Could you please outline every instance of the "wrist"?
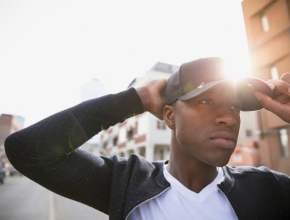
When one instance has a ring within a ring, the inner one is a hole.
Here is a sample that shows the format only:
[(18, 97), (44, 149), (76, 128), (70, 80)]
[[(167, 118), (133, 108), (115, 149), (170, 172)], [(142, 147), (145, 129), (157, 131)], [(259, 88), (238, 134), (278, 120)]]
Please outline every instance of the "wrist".
[(143, 106), (144, 110), (145, 111), (149, 111), (150, 107), (150, 94), (147, 88), (145, 87), (147, 86), (141, 86), (143, 87), (136, 88), (137, 94), (138, 94)]

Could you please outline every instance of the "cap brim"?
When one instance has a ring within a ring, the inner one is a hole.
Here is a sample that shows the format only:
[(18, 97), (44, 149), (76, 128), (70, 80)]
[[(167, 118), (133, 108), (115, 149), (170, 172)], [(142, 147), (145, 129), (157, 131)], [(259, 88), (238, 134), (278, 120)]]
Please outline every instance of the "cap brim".
[[(263, 107), (261, 104), (257, 99), (254, 94), (256, 92), (261, 92), (271, 97), (273, 99), (274, 95), (272, 91), (268, 85), (263, 81), (257, 78), (251, 77), (245, 77), (235, 82), (236, 87), (238, 94), (238, 95), (242, 102), (242, 106), (241, 110), (244, 111), (254, 111), (262, 109)], [(218, 85), (224, 82), (230, 82), (231, 80), (227, 78), (209, 83), (204, 84), (179, 97), (178, 99), (183, 101), (191, 99)]]

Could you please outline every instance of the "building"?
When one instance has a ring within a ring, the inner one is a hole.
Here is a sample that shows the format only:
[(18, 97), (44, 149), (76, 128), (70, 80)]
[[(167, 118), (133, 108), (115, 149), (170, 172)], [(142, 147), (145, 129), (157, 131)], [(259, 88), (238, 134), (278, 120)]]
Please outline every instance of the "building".
[[(150, 161), (163, 160), (168, 159), (170, 139), (170, 131), (165, 122), (158, 119), (148, 112), (144, 113), (128, 119), (122, 123), (112, 126), (101, 133), (101, 140), (103, 147), (102, 155), (112, 155), (114, 154), (126, 157), (133, 153), (138, 154), (146, 158)], [(128, 87), (137, 87), (152, 79), (161, 78), (168, 78), (170, 75), (178, 70), (179, 66), (171, 65), (166, 63), (158, 62), (141, 78), (136, 78), (130, 83)]]
[[(253, 74), (253, 75), (266, 81), (270, 79), (278, 78), (285, 72), (290, 72), (290, 0), (242, 0), (242, 7), (244, 19)], [(283, 172), (290, 175), (289, 135), (290, 127), (288, 123), (286, 123), (270, 112), (262, 110), (257, 112), (258, 123), (260, 131), (259, 138), (259, 148), (261, 164), (267, 166), (272, 169)]]
[(7, 114), (1, 114), (0, 117), (0, 151), (4, 151), (4, 142), (7, 137), (11, 134), (22, 129), (24, 124), (24, 120), (22, 117), (18, 116), (11, 115)]
[(0, 163), (2, 163), (5, 165), (6, 171), (9, 170), (10, 166), (10, 164), (7, 157), (5, 153), (4, 144), (6, 138), (11, 134), (22, 129), (24, 124), (24, 118), (20, 116), (16, 116), (7, 114), (1, 114), (0, 117)]
[(252, 166), (257, 167), (261, 165), (261, 161), (260, 156), (258, 143), (254, 141), (247, 141), (242, 144), (237, 144), (236, 148), (232, 155), (228, 164), (234, 166)]

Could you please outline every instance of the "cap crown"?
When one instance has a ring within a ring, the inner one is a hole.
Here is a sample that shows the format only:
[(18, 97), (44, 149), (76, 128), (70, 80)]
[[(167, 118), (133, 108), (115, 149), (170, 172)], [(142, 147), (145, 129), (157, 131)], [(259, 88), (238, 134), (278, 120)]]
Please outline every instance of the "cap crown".
[(176, 73), (172, 74), (168, 80), (166, 90), (166, 104), (169, 104), (178, 99), (179, 97), (204, 84), (223, 79), (227, 77), (224, 66), (224, 62), (221, 58), (215, 57), (210, 57), (208, 58), (203, 58), (182, 64), (179, 69)]

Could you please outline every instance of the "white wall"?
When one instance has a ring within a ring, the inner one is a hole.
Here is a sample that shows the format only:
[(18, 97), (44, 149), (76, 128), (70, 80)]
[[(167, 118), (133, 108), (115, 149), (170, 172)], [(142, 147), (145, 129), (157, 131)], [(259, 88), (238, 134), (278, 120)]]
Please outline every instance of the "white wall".
[[(256, 111), (253, 111), (249, 112), (241, 112), (240, 116), (241, 120), (240, 132), (239, 133), (238, 143), (242, 143), (246, 141), (251, 140), (258, 141), (258, 133), (259, 131), (258, 126), (257, 113)], [(253, 136), (249, 137), (246, 136), (246, 131), (247, 129), (252, 131)]]

